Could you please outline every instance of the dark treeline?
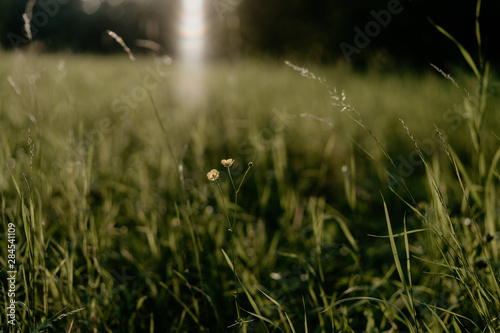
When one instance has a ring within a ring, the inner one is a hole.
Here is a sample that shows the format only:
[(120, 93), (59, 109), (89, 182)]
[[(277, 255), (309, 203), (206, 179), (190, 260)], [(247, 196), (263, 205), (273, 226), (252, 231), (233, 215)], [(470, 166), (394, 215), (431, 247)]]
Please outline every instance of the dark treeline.
[[(432, 26), (431, 20), (446, 29), (470, 51), (473, 57), (477, 58), (478, 52), (475, 31), (476, 0), (459, 1), (447, 0), (436, 1), (424, 0), (376, 0), (368, 1), (322, 0), (313, 1), (299, 0), (277, 1), (253, 0), (207, 0), (207, 36), (210, 40), (208, 56), (212, 58), (231, 58), (247, 54), (252, 54), (327, 62), (345, 61), (359, 67), (370, 66), (392, 67), (396, 65), (425, 66), (430, 62), (440, 65), (466, 65), (455, 45)], [(34, 4), (32, 22), (33, 40), (38, 41), (47, 50), (70, 50), (76, 52), (116, 52), (118, 47), (105, 35), (108, 28), (115, 31), (133, 48), (137, 39), (150, 39), (161, 45), (161, 52), (175, 55), (176, 27), (180, 0), (38, 0)], [(27, 42), (22, 15), (26, 10), (26, 0), (0, 0), (0, 42), (4, 49), (25, 46)], [(500, 58), (500, 37), (498, 23), (500, 16), (500, 0), (484, 0), (480, 20), (482, 31), (483, 50), (491, 61), (498, 65)]]

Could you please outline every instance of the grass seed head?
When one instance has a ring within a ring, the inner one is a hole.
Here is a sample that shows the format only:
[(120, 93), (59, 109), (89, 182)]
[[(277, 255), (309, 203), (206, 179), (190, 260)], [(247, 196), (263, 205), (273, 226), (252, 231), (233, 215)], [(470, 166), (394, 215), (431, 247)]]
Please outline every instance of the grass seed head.
[(27, 37), (31, 42), (32, 38), (32, 33), (30, 25), (31, 24), (30, 22), (31, 20), (29, 16), (25, 13), (23, 13), (22, 18), (23, 16), (24, 25), (24, 29)]
[(135, 62), (135, 58), (129, 47), (128, 47), (120, 36), (114, 32), (110, 30), (107, 30), (108, 35), (114, 39), (124, 50), (128, 55), (130, 60)]

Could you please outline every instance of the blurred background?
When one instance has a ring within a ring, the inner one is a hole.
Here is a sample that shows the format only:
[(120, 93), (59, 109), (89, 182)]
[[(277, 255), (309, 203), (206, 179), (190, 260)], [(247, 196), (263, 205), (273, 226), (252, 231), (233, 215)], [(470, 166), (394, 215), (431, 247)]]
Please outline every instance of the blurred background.
[[(369, 66), (388, 68), (405, 65), (411, 67), (427, 67), (429, 62), (442, 66), (451, 64), (462, 66), (465, 62), (453, 43), (435, 30), (429, 19), (447, 30), (469, 50), (477, 50), (474, 30), (476, 1), (451, 1), (410, 0), (394, 1), (381, 0), (371, 1), (324, 0), (313, 1), (213, 0), (41, 0), (34, 3), (32, 25), (35, 29), (33, 39), (37, 41), (48, 51), (95, 52), (104, 53), (120, 52), (119, 46), (106, 36), (106, 30), (113, 30), (121, 36), (134, 52), (138, 52), (146, 46), (175, 57), (180, 53), (178, 37), (182, 32), (182, 18), (190, 3), (199, 3), (204, 20), (194, 33), (196, 38), (202, 38), (204, 45), (203, 57), (213, 60), (232, 60), (251, 55), (293, 60), (297, 61), (306, 59), (323, 63), (346, 62), (357, 68)], [(22, 14), (26, 11), (27, 1), (0, 0), (0, 44), (5, 50), (25, 45)], [(497, 65), (500, 53), (500, 36), (498, 32), (498, 18), (500, 14), (500, 1), (484, 1), (480, 19), (483, 32), (483, 44), (491, 61)], [(374, 18), (374, 14), (387, 9), (393, 5), (394, 12), (385, 26), (371, 26), (373, 37), (358, 40), (362, 45), (362, 52), (352, 52), (347, 60), (340, 44), (346, 43), (355, 48), (356, 26), (363, 32)], [(144, 39), (155, 43), (144, 44)], [(186, 20), (194, 19), (193, 15)]]

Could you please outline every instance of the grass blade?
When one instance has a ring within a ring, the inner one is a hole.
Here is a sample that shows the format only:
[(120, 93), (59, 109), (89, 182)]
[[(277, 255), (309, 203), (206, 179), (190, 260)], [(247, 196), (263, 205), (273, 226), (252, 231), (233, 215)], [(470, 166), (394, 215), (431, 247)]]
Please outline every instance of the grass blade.
[(392, 229), (392, 227), (386, 202), (382, 195), (382, 197), (384, 206), (384, 210), (386, 218), (386, 220), (389, 236), (391, 248), (393, 255), (397, 271), (401, 281), (402, 282), (404, 286), (406, 286), (406, 282), (399, 258), (397, 247), (395, 243), (395, 238)]
[(295, 333), (295, 330), (293, 324), (290, 319), (290, 318), (287, 313), (283, 309), (279, 303), (279, 302), (274, 299), (270, 296), (268, 295), (262, 290), (257, 286), (255, 284), (255, 288), (257, 289), (267, 298), (275, 305), (277, 306), (280, 311), (284, 314), (291, 330)]
[(463, 56), (465, 60), (471, 68), (478, 79), (481, 79), (481, 75), (473, 59), (467, 50), (450, 34), (443, 28), (440, 26), (436, 24), (431, 20), (429, 18), (429, 20), (434, 27), (440, 32), (452, 41), (459, 49)]
[(346, 302), (357, 301), (372, 301), (376, 302), (381, 303), (396, 310), (396, 311), (404, 320), (408, 328), (410, 333), (416, 333), (415, 329), (412, 325), (411, 322), (401, 309), (400, 309), (393, 304), (387, 301), (373, 297), (363, 296), (359, 297), (354, 297), (342, 299), (332, 304), (323, 310), (322, 312), (325, 312), (332, 309), (338, 305), (339, 305)]
[(304, 297), (302, 297), (303, 304), (304, 310), (304, 327), (305, 333), (309, 333), (308, 332), (307, 315), (305, 303)]

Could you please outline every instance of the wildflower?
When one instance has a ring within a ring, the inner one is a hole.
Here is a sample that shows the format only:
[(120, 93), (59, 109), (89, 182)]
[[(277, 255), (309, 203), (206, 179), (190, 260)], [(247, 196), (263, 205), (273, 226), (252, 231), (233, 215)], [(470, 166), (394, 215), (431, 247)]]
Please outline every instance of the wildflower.
[(235, 160), (230, 158), (228, 159), (222, 159), (221, 162), (224, 167), (231, 167), (235, 161)]
[(211, 171), (207, 173), (207, 176), (208, 180), (212, 181), (216, 181), (219, 177), (219, 171), (215, 169), (212, 169)]

